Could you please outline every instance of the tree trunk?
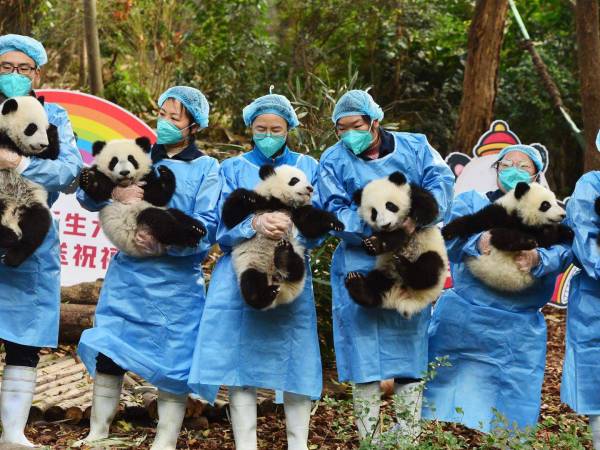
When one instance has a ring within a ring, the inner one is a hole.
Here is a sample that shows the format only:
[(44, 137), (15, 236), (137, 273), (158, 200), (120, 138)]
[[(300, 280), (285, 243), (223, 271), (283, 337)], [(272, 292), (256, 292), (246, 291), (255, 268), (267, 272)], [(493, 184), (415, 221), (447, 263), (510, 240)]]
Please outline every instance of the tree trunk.
[(102, 95), (103, 91), (102, 70), (98, 35), (96, 7), (96, 0), (84, 0), (84, 23), (86, 46), (88, 59), (89, 77), (91, 92), (95, 95)]
[(467, 153), (473, 148), (479, 138), (488, 128), (493, 119), (493, 109), (497, 90), (500, 53), (504, 36), (504, 29), (508, 8), (508, 0), (478, 0), (476, 6), (468, 37), (468, 53), (463, 82), (463, 92), (456, 129), (453, 151), (461, 151)]
[(599, 23), (599, 9), (597, 0), (576, 0), (576, 27), (580, 84), (582, 104), (583, 125), (586, 144), (586, 149), (584, 159), (584, 171), (600, 169), (600, 155), (596, 148), (595, 141), (600, 125), (600, 46)]

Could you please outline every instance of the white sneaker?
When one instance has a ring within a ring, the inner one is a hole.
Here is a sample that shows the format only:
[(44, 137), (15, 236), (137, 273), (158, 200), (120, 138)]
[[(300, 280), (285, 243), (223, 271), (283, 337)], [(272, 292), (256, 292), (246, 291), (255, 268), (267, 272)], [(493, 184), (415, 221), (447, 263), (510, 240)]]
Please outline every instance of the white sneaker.
[(229, 406), (231, 422), (236, 446), (236, 450), (257, 450), (257, 397), (255, 388), (249, 388), (229, 387)]
[(171, 394), (159, 390), (157, 403), (159, 419), (155, 439), (150, 450), (175, 450), (179, 434), (185, 414), (188, 394), (180, 395)]
[(0, 419), (2, 423), (2, 434), (0, 438), (0, 443), (5, 443), (16, 444), (28, 447), (37, 447), (27, 439), (24, 434), (24, 430), (29, 414), (35, 390), (37, 369), (30, 367), (5, 365), (4, 369), (0, 397)]
[(284, 408), (286, 420), (286, 426), (288, 450), (309, 450), (307, 445), (309, 430), (311, 407), (312, 405), (310, 397), (287, 392), (284, 392)]

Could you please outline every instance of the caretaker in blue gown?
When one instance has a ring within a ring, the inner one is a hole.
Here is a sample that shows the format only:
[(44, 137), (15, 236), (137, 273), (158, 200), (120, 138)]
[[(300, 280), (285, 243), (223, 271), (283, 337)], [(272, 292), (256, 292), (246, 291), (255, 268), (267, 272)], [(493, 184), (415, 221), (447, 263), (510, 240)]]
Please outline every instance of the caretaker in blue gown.
[(372, 180), (388, 176), (396, 170), (405, 174), (410, 183), (415, 183), (427, 190), (436, 198), (442, 215), (451, 204), (454, 176), (437, 151), (432, 148), (424, 135), (384, 130), (379, 123), (384, 113), (366, 91), (354, 90), (346, 93), (337, 102), (333, 115), (340, 141), (323, 153), (320, 162), (318, 187), (323, 207), (332, 212), (345, 224), (345, 230), (335, 234), (342, 239), (333, 256), (331, 275), (333, 307), (334, 340), (339, 380), (356, 382), (355, 399), (370, 403), (365, 414), (358, 414), (357, 426), (360, 436), (364, 438), (379, 415), (379, 381), (396, 377), (396, 392), (404, 398), (411, 392), (411, 402), (420, 402), (413, 396), (416, 385), (427, 369), (427, 332), (431, 311), (429, 306), (409, 319), (392, 310), (364, 308), (355, 303), (349, 295), (344, 282), (349, 271), (367, 272), (374, 267), (375, 257), (368, 255), (361, 246), (362, 239), (370, 236), (370, 229), (357, 214), (357, 205), (352, 202), (352, 194)]
[[(536, 425), (539, 413), (546, 352), (546, 323), (540, 310), (551, 298), (557, 276), (571, 263), (571, 251), (569, 245), (558, 245), (521, 252), (516, 260), (521, 270), (528, 271), (538, 280), (531, 288), (515, 293), (497, 291), (485, 285), (471, 274), (465, 263), (465, 258), (479, 256), (489, 248), (489, 232), (474, 235), (467, 239), (455, 239), (447, 243), (454, 286), (443, 294), (435, 306), (429, 332), (430, 336), (429, 349), (430, 361), (447, 356), (451, 367), (440, 367), (434, 379), (428, 383), (425, 393), (426, 401), (424, 416), (428, 418), (460, 423), (485, 432), (504, 426), (503, 419), (507, 420), (510, 427), (523, 428)], [(479, 211), (513, 188), (518, 181), (534, 182), (543, 167), (542, 158), (537, 150), (529, 145), (508, 146), (500, 153), (497, 164), (499, 189), (485, 195), (474, 191), (465, 192), (456, 197), (446, 223), (456, 218)]]
[(600, 218), (595, 211), (594, 204), (600, 193), (600, 171), (594, 171), (583, 175), (576, 185), (575, 190), (567, 204), (567, 221), (574, 231), (573, 253), (577, 264), (582, 270), (571, 281), (567, 318), (566, 346), (561, 387), (561, 400), (578, 413), (589, 416), (595, 450), (600, 450), (600, 273), (600, 253), (597, 241), (600, 225)]
[[(6, 352), (6, 363), (0, 398), (0, 417), (4, 428), (0, 443), (11, 443), (32, 446), (23, 433), (35, 388), (36, 368), (39, 359), (38, 352), (41, 347), (56, 347), (58, 342), (58, 331), (60, 312), (60, 266), (58, 225), (56, 220), (52, 220), (51, 227), (43, 243), (27, 260), (17, 267), (9, 267), (0, 262), (0, 340), (4, 341)], [(60, 149), (58, 159), (52, 160), (18, 156), (0, 147), (0, 169), (14, 169), (24, 177), (42, 186), (48, 193), (48, 207), (58, 199), (60, 191), (65, 190), (76, 178), (83, 164), (68, 115), (60, 105), (48, 103), (44, 105), (49, 122), (57, 127)], [(39, 81), (40, 69), (47, 61), (47, 55), (41, 43), (30, 37), (13, 34), (0, 36), (0, 104), (9, 97), (32, 95), (32, 83)]]
[[(318, 399), (321, 393), (322, 377), (315, 308), (308, 252), (305, 257), (307, 273), (304, 289), (300, 296), (291, 303), (268, 310), (256, 310), (246, 304), (242, 297), (232, 262), (231, 250), (237, 244), (251, 238), (258, 232), (265, 234), (263, 223), (271, 228), (281, 224), (280, 232), (268, 238), (279, 239), (291, 223), (288, 217), (276, 212), (250, 216), (231, 230), (220, 221), (217, 233), (217, 241), (224, 253), (215, 266), (212, 274), (189, 382), (194, 391), (210, 401), (214, 401), (219, 386), (224, 385), (229, 387), (233, 431), (237, 450), (256, 449), (256, 387), (283, 391), (289, 449), (296, 450), (306, 449), (307, 444), (311, 399)], [(317, 163), (312, 157), (294, 152), (286, 145), (287, 132), (299, 124), (296, 114), (288, 99), (278, 94), (269, 94), (255, 100), (245, 108), (243, 114), (245, 123), (252, 127), (254, 147), (250, 152), (226, 160), (222, 163), (220, 175), (223, 185), (219, 206), (219, 213), (227, 196), (237, 188), (253, 189), (260, 182), (259, 169), (264, 164), (295, 166), (305, 173), (309, 181), (316, 187)], [(297, 238), (308, 248), (314, 247), (318, 242), (305, 240), (300, 234)], [(314, 194), (313, 203), (319, 198)]]
[[(166, 207), (178, 209), (202, 222), (207, 230), (207, 234), (196, 248), (159, 247), (151, 237), (143, 234), (139, 243), (141, 247), (148, 250), (149, 258), (135, 258), (120, 252), (111, 260), (100, 295), (93, 328), (84, 331), (77, 351), (90, 373), (95, 377), (90, 434), (85, 441), (105, 438), (108, 434), (108, 427), (116, 411), (125, 369), (134, 372), (159, 388), (158, 406), (159, 418), (158, 430), (153, 449), (174, 449), (184, 412), (188, 389), (187, 382), (194, 345), (204, 305), (205, 288), (201, 264), (214, 241), (216, 229), (216, 206), (220, 191), (217, 161), (199, 151), (194, 142), (194, 132), (208, 125), (209, 106), (203, 94), (195, 88), (177, 85), (160, 96), (158, 103), (161, 108), (157, 129), (158, 143), (152, 149), (153, 169), (165, 165), (176, 175), (176, 191)], [(113, 197), (125, 202), (141, 197), (142, 191), (138, 186), (114, 189)], [(98, 210), (103, 206), (96, 203), (80, 189), (77, 197), (87, 210)]]

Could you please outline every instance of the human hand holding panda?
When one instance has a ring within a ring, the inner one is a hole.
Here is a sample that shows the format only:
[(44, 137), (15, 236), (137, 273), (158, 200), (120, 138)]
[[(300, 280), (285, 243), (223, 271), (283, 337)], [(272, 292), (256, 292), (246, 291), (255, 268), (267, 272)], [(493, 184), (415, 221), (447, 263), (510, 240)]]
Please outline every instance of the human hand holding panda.
[(111, 199), (115, 188), (137, 185), (143, 189), (143, 198), (137, 202), (112, 202), (100, 210), (100, 220), (102, 228), (109, 239), (118, 249), (131, 256), (140, 257), (150, 256), (148, 252), (139, 245), (139, 229), (146, 229), (163, 247), (170, 246), (195, 247), (206, 234), (206, 229), (201, 222), (174, 208), (164, 208), (175, 192), (176, 182), (173, 172), (166, 166), (159, 166), (154, 172), (150, 156), (151, 145), (148, 138), (142, 137), (133, 140), (117, 140), (106, 143), (102, 141), (95, 142), (92, 149), (96, 164), (80, 173), (80, 186), (95, 202), (103, 202)]
[[(260, 233), (236, 246), (232, 249), (232, 261), (238, 280), (242, 296), (248, 305), (257, 309), (268, 309), (294, 301), (301, 293), (304, 287), (306, 272), (304, 250), (292, 228), (279, 240), (271, 239), (267, 233)], [(333, 230), (341, 232), (345, 226), (331, 213), (311, 206), (313, 190), (304, 173), (300, 169), (287, 165), (276, 167), (265, 165), (259, 169), (260, 181), (254, 190), (237, 189), (230, 194), (223, 205), (222, 218), (224, 224), (229, 228), (233, 228), (251, 214), (272, 213), (277, 212), (288, 216), (296, 229), (307, 238), (316, 238)]]
[[(423, 309), (440, 295), (446, 278), (448, 262), (444, 241), (439, 229), (435, 226), (425, 227), (436, 219), (438, 212), (438, 204), (430, 193), (416, 185), (407, 183), (406, 177), (400, 172), (394, 172), (389, 177), (371, 181), (365, 187), (354, 194), (354, 201), (359, 204), (358, 212), (361, 218), (374, 230), (374, 235), (362, 242), (366, 252), (377, 256), (375, 269), (365, 274), (358, 272), (349, 272), (346, 278), (346, 286), (352, 299), (361, 306), (370, 308), (379, 307), (396, 310), (407, 318)], [(416, 228), (412, 234), (407, 233), (404, 227), (405, 221), (409, 217), (415, 222)]]
[[(57, 159), (59, 152), (59, 142), (56, 127), (50, 124), (43, 105), (43, 98), (36, 98), (32, 96), (7, 98), (0, 106), (0, 147), (6, 155), (15, 155), (13, 163), (5, 161), (0, 170), (0, 252), (3, 264), (12, 267), (19, 266), (36, 251), (43, 242), (50, 228), (52, 221), (51, 214), (47, 204), (47, 192), (42, 186), (27, 179), (14, 170), (18, 164), (19, 157), (31, 157), (47, 159)], [(14, 158), (7, 156), (5, 160)]]
[[(524, 259), (525, 252), (540, 248), (547, 248), (554, 245), (572, 242), (574, 234), (569, 227), (561, 223), (566, 215), (564, 210), (558, 203), (554, 194), (548, 189), (537, 183), (528, 184), (521, 182), (513, 189), (490, 205), (475, 213), (458, 218), (447, 224), (442, 231), (445, 239), (466, 238), (474, 234), (489, 231), (490, 237), (490, 251), (477, 258), (469, 257), (465, 262), (473, 275), (492, 288), (508, 292), (518, 292), (532, 286), (536, 280), (530, 272), (533, 262), (528, 256), (526, 261), (517, 261), (518, 258)], [(529, 271), (521, 270), (529, 266)]]

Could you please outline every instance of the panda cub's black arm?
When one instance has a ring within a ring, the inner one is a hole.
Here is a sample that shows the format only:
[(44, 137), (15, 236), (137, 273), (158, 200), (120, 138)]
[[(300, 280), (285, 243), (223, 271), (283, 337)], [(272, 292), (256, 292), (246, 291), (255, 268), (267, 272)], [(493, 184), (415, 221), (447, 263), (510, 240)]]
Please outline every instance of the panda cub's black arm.
[(153, 170), (142, 179), (145, 183), (143, 187), (144, 193), (143, 199), (155, 206), (165, 206), (171, 200), (176, 188), (176, 182), (174, 173), (167, 166), (159, 166), (157, 169), (158, 173), (158, 177)]
[(502, 206), (496, 204), (492, 204), (475, 213), (463, 216), (455, 219), (442, 228), (443, 239), (448, 240), (456, 238), (465, 238), (477, 233), (485, 231), (497, 227), (506, 227), (510, 225), (512, 221), (510, 216)]
[(574, 238), (574, 233), (571, 228), (563, 224), (556, 224), (542, 227), (535, 232), (534, 236), (538, 247), (543, 248), (548, 248), (554, 245), (561, 244), (568, 244), (572, 242)]
[(313, 239), (323, 235), (331, 231), (342, 231), (344, 227), (343, 223), (339, 221), (335, 215), (327, 211), (319, 209), (311, 205), (306, 205), (292, 210), (292, 221), (302, 235), (309, 239)]
[(384, 231), (374, 232), (371, 237), (363, 239), (362, 245), (366, 252), (372, 256), (376, 256), (384, 253), (400, 251), (408, 242), (410, 237), (406, 231), (402, 228), (399, 228), (395, 230), (387, 232)]
[(58, 158), (60, 149), (60, 142), (59, 137), (58, 130), (56, 126), (51, 123), (47, 131), (47, 135), (49, 143), (48, 147), (42, 152), (36, 155), (35, 155), (36, 158), (55, 160)]
[(91, 168), (84, 168), (80, 174), (79, 179), (79, 187), (93, 200), (98, 203), (106, 201), (110, 199), (115, 185), (110, 178), (98, 170), (96, 166), (92, 166)]
[(426, 190), (415, 184), (411, 184), (411, 208), (409, 212), (409, 217), (412, 218), (417, 226), (425, 226), (434, 222), (439, 214), (439, 206), (434, 196)]
[(227, 198), (223, 206), (222, 215), (222, 219), (226, 226), (230, 229), (242, 222), (248, 216), (257, 212), (257, 211), (266, 209), (267, 199), (253, 191), (241, 188), (240, 188), (233, 191)]

